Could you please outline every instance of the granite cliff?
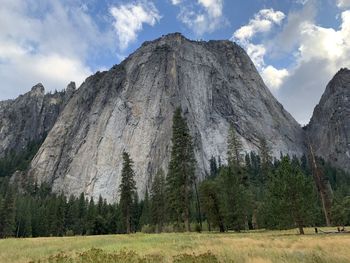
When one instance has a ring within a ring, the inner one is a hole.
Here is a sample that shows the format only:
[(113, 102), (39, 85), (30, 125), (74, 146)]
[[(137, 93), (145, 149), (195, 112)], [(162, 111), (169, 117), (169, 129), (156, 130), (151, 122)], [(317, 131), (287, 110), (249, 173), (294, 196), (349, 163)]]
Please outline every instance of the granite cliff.
[(272, 149), (273, 155), (277, 157), (282, 153), (301, 155), (305, 152), (303, 131), (299, 125), (273, 96), (263, 82), (252, 62), (243, 49), (230, 41), (191, 41), (176, 33), (167, 35), (153, 41), (146, 42), (137, 50), (121, 63), (104, 72), (99, 72), (88, 78), (74, 94), (60, 114), (34, 159), (27, 174), (39, 182), (47, 182), (52, 185), (54, 191), (77, 195), (83, 192), (89, 196), (98, 197), (100, 194), (109, 201), (117, 200), (122, 164), (122, 153), (124, 149), (129, 152), (135, 164), (137, 186), (141, 195), (157, 170), (161, 168), (166, 169), (169, 161), (172, 118), (175, 107), (181, 107), (188, 122), (194, 141), (198, 177), (204, 176), (209, 169), (208, 161), (212, 156), (226, 158), (226, 141), (229, 124), (233, 125), (243, 144), (245, 151), (258, 151), (259, 138), (265, 138)]
[(345, 68), (339, 71), (328, 84), (324, 93), (319, 103), (315, 108), (310, 122), (306, 129), (308, 139), (312, 146), (316, 155), (321, 157), (333, 165), (345, 170), (350, 171), (350, 70)]
[(0, 101), (0, 159), (11, 151), (16, 152), (24, 151), (29, 143), (42, 141), (54, 125), (59, 114), (63, 109), (65, 105), (73, 94), (75, 90), (75, 83), (70, 83), (65, 91), (45, 94), (45, 90), (42, 84), (37, 84), (27, 93), (18, 97), (17, 99), (4, 101)]

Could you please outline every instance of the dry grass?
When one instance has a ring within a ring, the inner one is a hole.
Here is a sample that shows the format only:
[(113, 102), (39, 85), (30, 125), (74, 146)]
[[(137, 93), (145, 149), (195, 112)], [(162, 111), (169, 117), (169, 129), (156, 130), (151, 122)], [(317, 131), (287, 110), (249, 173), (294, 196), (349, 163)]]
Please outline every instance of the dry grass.
[[(217, 233), (145, 234), (96, 236), (80, 237), (13, 239), (0, 240), (0, 262), (27, 262), (47, 259), (53, 255), (62, 254), (70, 260), (77, 260), (79, 254), (92, 248), (103, 249), (92, 251), (97, 254), (101, 261), (95, 260), (96, 262), (105, 262), (107, 255), (111, 258), (120, 258), (120, 251), (136, 253), (135, 258), (141, 259), (129, 262), (208, 262), (203, 260), (206, 256), (215, 258), (220, 262), (238, 262), (255, 263), (288, 262), (350, 262), (350, 234), (324, 234), (314, 235), (312, 229), (307, 229), (305, 236), (298, 236), (296, 230), (282, 231), (263, 231), (244, 233), (229, 233), (221, 234)], [(85, 256), (91, 256), (88, 252)], [(70, 261), (58, 261), (62, 262), (72, 262)]]

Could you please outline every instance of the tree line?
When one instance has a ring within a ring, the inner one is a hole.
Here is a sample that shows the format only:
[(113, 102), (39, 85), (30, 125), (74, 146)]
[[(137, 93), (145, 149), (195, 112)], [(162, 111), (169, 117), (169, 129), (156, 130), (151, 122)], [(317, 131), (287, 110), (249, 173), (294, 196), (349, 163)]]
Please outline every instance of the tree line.
[[(272, 158), (269, 146), (264, 138), (259, 140), (259, 152), (244, 153), (241, 140), (233, 127), (229, 129), (227, 141), (227, 162), (222, 163), (220, 156), (212, 157), (208, 160), (210, 171), (200, 181), (196, 174), (196, 166), (193, 143), (186, 120), (183, 116), (181, 110), (177, 108), (173, 117), (171, 157), (167, 173), (160, 169), (156, 173), (142, 200), (138, 197), (132, 158), (127, 152), (123, 152), (123, 165), (119, 190), (120, 201), (110, 204), (100, 196), (98, 200), (87, 198), (82, 194), (78, 197), (53, 194), (46, 184), (38, 185), (28, 181), (25, 191), (18, 192), (16, 186), (9, 183), (8, 177), (0, 177), (0, 237), (23, 237), (108, 234), (117, 233), (179, 231), (243, 231), (253, 229), (285, 229), (297, 227), (302, 235), (306, 226), (326, 226), (325, 212), (320, 197), (320, 190), (315, 182), (312, 166), (308, 157), (304, 156), (300, 158), (281, 155), (280, 159)], [(350, 175), (341, 170), (335, 168), (321, 159), (317, 159), (318, 169), (322, 169), (322, 178), (331, 190), (331, 221), (333, 225), (350, 225)]]

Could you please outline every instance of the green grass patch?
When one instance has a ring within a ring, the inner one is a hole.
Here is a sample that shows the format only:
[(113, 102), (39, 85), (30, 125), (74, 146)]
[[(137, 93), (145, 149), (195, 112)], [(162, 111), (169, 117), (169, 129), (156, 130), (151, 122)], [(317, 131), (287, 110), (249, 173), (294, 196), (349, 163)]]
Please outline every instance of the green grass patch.
[(144, 234), (140, 233), (127, 235), (85, 236), (67, 237), (8, 239), (0, 240), (0, 262), (4, 263), (11, 262), (17, 263), (30, 262), (48, 262), (52, 263), (71, 262), (161, 262), (214, 262), (257, 263), (288, 262), (321, 263), (325, 262), (342, 263), (349, 262), (350, 248), (350, 234), (314, 234), (312, 229), (306, 229), (306, 236), (299, 236), (296, 229), (285, 231), (256, 231), (240, 233), (178, 233)]

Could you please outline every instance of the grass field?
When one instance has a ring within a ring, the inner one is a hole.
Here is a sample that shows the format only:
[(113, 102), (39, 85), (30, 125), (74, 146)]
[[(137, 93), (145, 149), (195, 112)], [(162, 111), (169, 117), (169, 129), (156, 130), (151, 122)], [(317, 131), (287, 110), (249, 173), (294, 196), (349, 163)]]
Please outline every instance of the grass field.
[(0, 263), (13, 262), (204, 262), (247, 262), (251, 263), (280, 262), (350, 262), (350, 234), (313, 234), (313, 229), (306, 229), (306, 236), (297, 236), (297, 230), (279, 231), (267, 231), (243, 233), (183, 233), (145, 234), (94, 236), (79, 237), (10, 239), (0, 240)]

